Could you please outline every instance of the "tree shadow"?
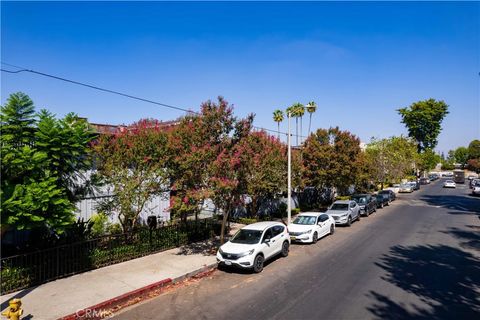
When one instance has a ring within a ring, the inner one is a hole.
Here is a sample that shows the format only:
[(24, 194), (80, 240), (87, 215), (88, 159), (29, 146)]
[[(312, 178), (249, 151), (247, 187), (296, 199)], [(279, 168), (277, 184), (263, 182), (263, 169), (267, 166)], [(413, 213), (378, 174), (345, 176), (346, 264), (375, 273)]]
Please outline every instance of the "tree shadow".
[(179, 248), (179, 251), (175, 254), (178, 255), (188, 255), (201, 254), (205, 256), (215, 255), (219, 246), (219, 240), (207, 240), (209, 241), (198, 242), (185, 245)]
[(455, 195), (422, 195), (421, 199), (430, 205), (442, 207), (453, 211), (447, 213), (450, 214), (480, 214), (480, 198), (475, 198), (463, 196)]
[(473, 229), (473, 231), (470, 231), (457, 228), (451, 228), (447, 231), (443, 231), (443, 233), (449, 234), (457, 238), (461, 241), (460, 244), (461, 247), (468, 249), (480, 250), (480, 226), (467, 225), (468, 228)]
[(410, 247), (400, 246), (393, 247), (376, 265), (385, 270), (386, 274), (382, 279), (413, 295), (428, 307), (423, 307), (413, 304), (406, 305), (402, 303), (398, 303), (386, 296), (374, 291), (370, 291), (369, 296), (375, 302), (367, 308), (373, 315), (380, 319), (479, 319), (480, 311), (480, 260), (471, 254), (446, 245), (433, 245), (431, 246), (414, 246)]

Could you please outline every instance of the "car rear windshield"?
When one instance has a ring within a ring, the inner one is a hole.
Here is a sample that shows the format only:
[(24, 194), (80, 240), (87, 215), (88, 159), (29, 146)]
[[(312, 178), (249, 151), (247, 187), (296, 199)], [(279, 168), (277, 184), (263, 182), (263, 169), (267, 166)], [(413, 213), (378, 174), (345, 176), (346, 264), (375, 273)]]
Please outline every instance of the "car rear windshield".
[(337, 203), (333, 204), (330, 210), (348, 210), (348, 204)]
[(380, 194), (388, 194), (391, 192), (387, 190), (383, 190), (378, 193)]
[(352, 199), (357, 202), (357, 203), (362, 204), (366, 203), (366, 197), (353, 197)]
[(259, 242), (262, 234), (262, 231), (256, 230), (240, 229), (230, 241), (233, 243), (250, 244), (254, 244)]
[(306, 225), (314, 225), (316, 220), (316, 217), (312, 216), (298, 216), (293, 222), (293, 224)]

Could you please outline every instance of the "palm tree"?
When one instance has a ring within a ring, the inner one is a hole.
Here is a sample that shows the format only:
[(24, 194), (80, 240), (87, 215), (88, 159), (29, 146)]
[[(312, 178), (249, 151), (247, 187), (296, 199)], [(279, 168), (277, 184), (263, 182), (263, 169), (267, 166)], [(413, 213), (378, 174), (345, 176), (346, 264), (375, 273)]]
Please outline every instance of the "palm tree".
[(287, 108), (286, 112), (289, 113), (291, 117), (295, 117), (296, 123), (296, 144), (298, 147), (298, 136), (299, 138), (298, 131), (298, 117), (300, 117), (300, 113), (303, 117), (304, 111), (304, 106), (300, 103), (294, 103), (294, 104)]
[(278, 137), (280, 140), (280, 133), (279, 128), (280, 124), (284, 119), (284, 115), (282, 110), (281, 110), (278, 109), (273, 112), (273, 119), (276, 123), (277, 121)]
[(315, 111), (316, 113), (317, 105), (313, 100), (306, 105), (306, 109), (309, 114), (309, 123), (308, 136), (310, 135), (311, 131), (311, 123), (312, 115)]
[[(305, 106), (302, 104), (298, 103), (296, 107), (297, 109), (297, 117), (301, 118), (300, 119), (300, 144), (302, 143), (303, 127), (303, 117), (305, 113)], [(298, 146), (298, 143), (297, 144)]]

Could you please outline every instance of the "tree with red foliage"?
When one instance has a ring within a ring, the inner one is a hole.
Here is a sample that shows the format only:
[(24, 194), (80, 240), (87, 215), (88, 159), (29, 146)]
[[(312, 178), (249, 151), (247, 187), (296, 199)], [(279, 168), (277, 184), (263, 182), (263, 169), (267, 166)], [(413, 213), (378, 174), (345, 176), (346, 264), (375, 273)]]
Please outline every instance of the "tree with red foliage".
[(169, 174), (167, 165), (171, 153), (168, 148), (168, 134), (157, 120), (145, 119), (118, 130), (112, 135), (102, 135), (92, 147), (95, 152), (98, 175), (104, 185), (112, 189), (108, 191), (113, 195), (100, 203), (98, 210), (111, 214), (117, 214), (122, 227), (125, 232), (132, 230), (147, 202), (155, 196), (167, 191), (169, 187)]

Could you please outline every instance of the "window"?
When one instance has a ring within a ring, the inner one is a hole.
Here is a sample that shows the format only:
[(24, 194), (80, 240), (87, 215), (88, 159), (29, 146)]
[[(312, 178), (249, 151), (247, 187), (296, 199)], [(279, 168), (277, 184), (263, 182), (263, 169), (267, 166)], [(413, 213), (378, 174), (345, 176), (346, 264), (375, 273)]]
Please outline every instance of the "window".
[(278, 225), (271, 228), (272, 230), (272, 237), (276, 237), (276, 236), (281, 234), (284, 230), (284, 227), (279, 225)]
[(264, 235), (262, 241), (263, 242), (268, 239), (271, 239), (272, 237), (272, 228), (270, 228), (266, 230)]
[(328, 215), (324, 214), (323, 214), (319, 216), (319, 220), (320, 222), (324, 222), (328, 220), (329, 219)]

